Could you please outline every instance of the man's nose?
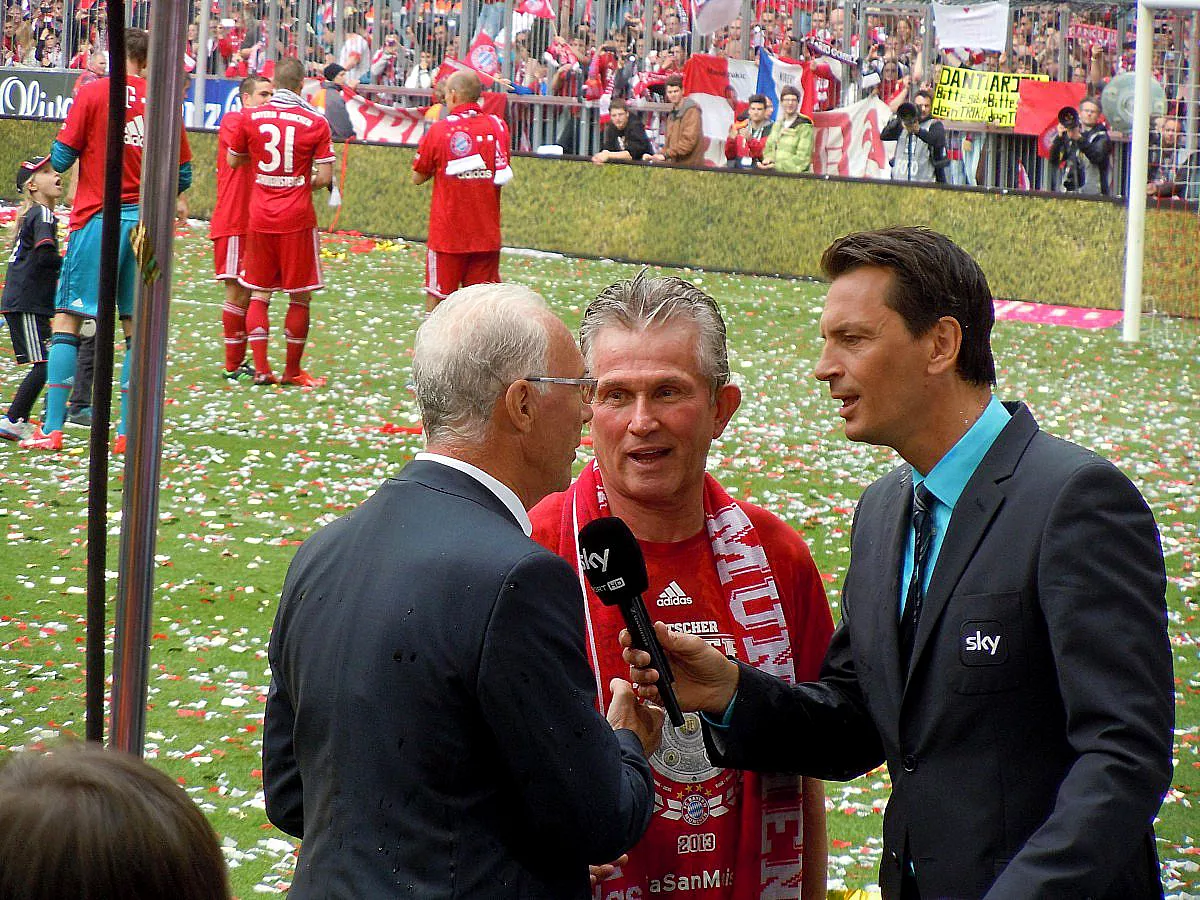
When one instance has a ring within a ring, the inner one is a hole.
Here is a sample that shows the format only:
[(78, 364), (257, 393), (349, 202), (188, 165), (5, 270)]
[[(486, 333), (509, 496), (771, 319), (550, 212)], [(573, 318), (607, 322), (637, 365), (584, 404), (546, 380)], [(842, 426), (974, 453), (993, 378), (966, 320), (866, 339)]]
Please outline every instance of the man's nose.
[(835, 366), (827, 344), (822, 350), (813, 368), (812, 375), (817, 381), (827, 382), (833, 377), (835, 370)]
[(635, 433), (643, 434), (653, 430), (657, 424), (657, 420), (653, 405), (647, 397), (637, 397), (632, 406), (629, 426), (629, 430)]

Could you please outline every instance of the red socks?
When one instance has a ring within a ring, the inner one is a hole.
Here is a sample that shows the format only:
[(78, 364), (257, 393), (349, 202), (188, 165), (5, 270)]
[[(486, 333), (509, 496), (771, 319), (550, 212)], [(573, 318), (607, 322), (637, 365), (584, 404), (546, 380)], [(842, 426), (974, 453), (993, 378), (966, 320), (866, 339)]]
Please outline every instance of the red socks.
[(222, 323), (224, 335), (225, 367), (227, 372), (234, 372), (245, 360), (247, 339), (246, 329), (247, 325), (247, 311), (227, 301), (222, 307)]
[(268, 314), (269, 300), (252, 298), (247, 309), (245, 319), (245, 327), (248, 333), (248, 341), (252, 354), (255, 371), (261, 374), (271, 372), (268, 356), (269, 318)]
[(308, 301), (292, 299), (289, 303), (285, 319), (286, 351), (285, 379), (297, 376), (301, 371), (301, 364), (310, 324), (310, 313)]

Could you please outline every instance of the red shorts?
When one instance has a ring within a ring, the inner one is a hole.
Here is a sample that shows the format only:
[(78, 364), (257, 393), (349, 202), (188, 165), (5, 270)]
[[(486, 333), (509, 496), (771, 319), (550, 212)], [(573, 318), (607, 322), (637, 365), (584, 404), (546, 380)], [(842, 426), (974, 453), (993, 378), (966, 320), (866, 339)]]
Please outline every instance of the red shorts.
[(213, 255), (216, 280), (238, 280), (242, 269), (245, 241), (243, 235), (232, 235), (213, 239)]
[(483, 283), (497, 283), (501, 282), (499, 270), (499, 250), (473, 253), (449, 253), (427, 250), (425, 289), (431, 296), (443, 299), (460, 287)]
[(324, 287), (319, 263), (320, 247), (318, 232), (315, 228), (285, 233), (266, 233), (250, 230), (246, 236), (243, 265), (239, 282), (251, 290), (297, 293), (317, 290)]

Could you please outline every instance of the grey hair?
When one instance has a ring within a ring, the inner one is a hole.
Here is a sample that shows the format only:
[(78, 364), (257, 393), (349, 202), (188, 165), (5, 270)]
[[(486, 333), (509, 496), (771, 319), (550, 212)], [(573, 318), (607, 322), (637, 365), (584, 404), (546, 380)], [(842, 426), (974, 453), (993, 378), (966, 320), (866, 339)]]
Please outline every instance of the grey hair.
[(604, 289), (586, 308), (580, 327), (580, 344), (590, 372), (592, 346), (599, 333), (606, 328), (619, 327), (631, 331), (640, 331), (676, 322), (694, 323), (700, 333), (697, 351), (699, 370), (709, 383), (714, 396), (717, 390), (730, 382), (726, 327), (719, 308), (713, 298), (690, 282), (674, 276), (648, 277), (646, 269), (642, 269), (634, 279), (617, 282)]
[(543, 298), (524, 286), (509, 284), (479, 284), (455, 291), (432, 312), (416, 333), (413, 363), (413, 378), (427, 442), (455, 445), (482, 441), (487, 433), (495, 403), (511, 383), (527, 376), (543, 373), (547, 365), (549, 345), (548, 320), (551, 314)]

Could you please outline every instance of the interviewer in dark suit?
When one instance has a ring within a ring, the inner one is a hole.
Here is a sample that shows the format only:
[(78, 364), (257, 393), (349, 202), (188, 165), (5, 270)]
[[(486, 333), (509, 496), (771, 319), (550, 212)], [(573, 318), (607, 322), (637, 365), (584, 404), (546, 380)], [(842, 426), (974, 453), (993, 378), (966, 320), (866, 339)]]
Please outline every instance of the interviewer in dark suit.
[(640, 838), (652, 813), (652, 778), (645, 756), (659, 745), (662, 711), (638, 702), (629, 684), (616, 679), (607, 722), (597, 709), (594, 682), (583, 646), (584, 623), (577, 579), (566, 562), (532, 542), (526, 510), (548, 493), (567, 488), (582, 426), (590, 417), (583, 360), (569, 332), (537, 295), (520, 286), (489, 284), (463, 289), (442, 303), (418, 330), (412, 374), (424, 421), (428, 449), (352, 513), (321, 529), (300, 548), (287, 575), (269, 649), (272, 678), (265, 714), (264, 785), (269, 820), (303, 841), (290, 897), (303, 898), (584, 898), (589, 896), (589, 864), (615, 859)]
[[(985, 277), (973, 260), (945, 237), (921, 228), (894, 228), (842, 237), (826, 251), (822, 265), (832, 282), (820, 324), (825, 345), (814, 373), (839, 403), (848, 439), (894, 448), (905, 463), (866, 489), (856, 509), (841, 615), (819, 681), (793, 687), (726, 658), (696, 637), (661, 630), (684, 706), (706, 713), (705, 738), (718, 764), (835, 779), (852, 778), (886, 761), (894, 787), (885, 815), (880, 883), (885, 898), (987, 898), (991, 900), (1161, 897), (1152, 821), (1172, 775), (1173, 682), (1166, 626), (1164, 565), (1153, 515), (1135, 488), (1110, 462), (1040, 431), (1025, 405), (995, 400), (990, 335), (994, 308)], [(913, 511), (921, 496), (933, 538), (918, 541)], [(653, 670), (636, 670), (643, 695), (655, 697)], [(647, 655), (626, 649), (627, 661), (648, 666)]]

